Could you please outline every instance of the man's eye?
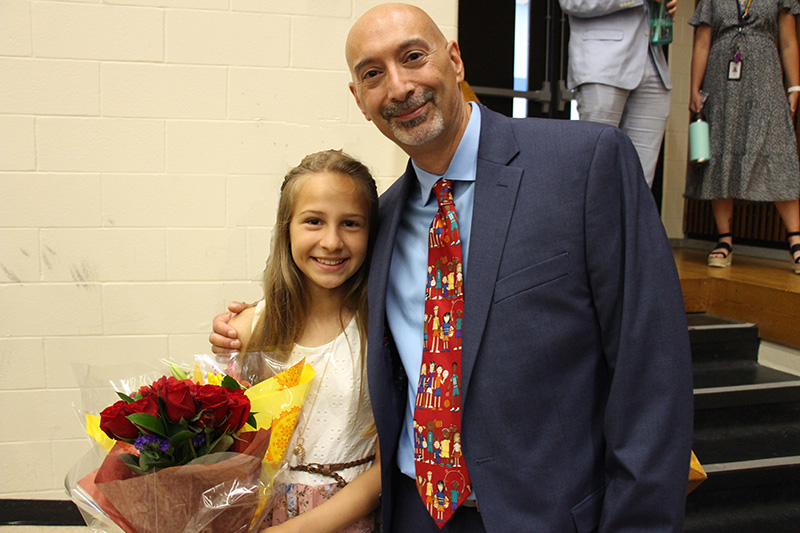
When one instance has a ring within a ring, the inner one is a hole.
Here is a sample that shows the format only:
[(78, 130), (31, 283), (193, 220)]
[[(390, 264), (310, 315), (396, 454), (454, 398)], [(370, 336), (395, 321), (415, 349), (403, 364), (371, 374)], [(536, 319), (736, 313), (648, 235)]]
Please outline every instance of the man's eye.
[(407, 57), (408, 61), (415, 61), (421, 59), (425, 55), (421, 52), (410, 52)]
[(366, 80), (376, 77), (378, 75), (378, 71), (374, 69), (372, 69), (364, 72), (362, 76), (363, 79)]

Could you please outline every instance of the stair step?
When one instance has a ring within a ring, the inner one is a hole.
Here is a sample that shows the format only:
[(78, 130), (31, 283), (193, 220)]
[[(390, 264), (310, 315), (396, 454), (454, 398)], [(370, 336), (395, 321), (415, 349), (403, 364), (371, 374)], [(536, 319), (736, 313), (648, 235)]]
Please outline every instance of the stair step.
[(695, 411), (693, 448), (701, 464), (726, 463), (800, 455), (800, 402), (787, 402), (783, 403), (742, 405), (732, 407)]
[(733, 386), (767, 384), (777, 382), (784, 382), (799, 381), (800, 377), (770, 368), (751, 361), (716, 361), (716, 362), (693, 363), (693, 379), (695, 390), (721, 388)]
[[(730, 373), (730, 381), (737, 384), (722, 386), (703, 387), (694, 389), (694, 406), (696, 411), (729, 407), (759, 404), (770, 404), (787, 402), (800, 401), (800, 377), (781, 372), (758, 365), (760, 367), (751, 373), (744, 372), (738, 375)], [(705, 376), (697, 381), (724, 381), (718, 376), (713, 378)], [(751, 378), (750, 383), (746, 382), (747, 378)]]
[(733, 532), (796, 532), (800, 523), (800, 456), (750, 461), (704, 465), (709, 478), (687, 497), (685, 531), (690, 533)]
[(697, 363), (719, 361), (757, 361), (759, 344), (758, 327), (754, 324), (735, 321), (703, 313), (687, 314), (687, 318), (693, 361)]

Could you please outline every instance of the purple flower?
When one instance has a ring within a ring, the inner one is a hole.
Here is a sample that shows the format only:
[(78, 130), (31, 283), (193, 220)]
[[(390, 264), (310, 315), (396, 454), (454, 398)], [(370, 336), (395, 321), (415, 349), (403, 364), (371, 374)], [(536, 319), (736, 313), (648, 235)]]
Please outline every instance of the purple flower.
[(201, 446), (205, 443), (205, 438), (204, 434), (200, 433), (192, 439), (192, 443), (195, 448), (197, 448)]
[(134, 447), (142, 453), (147, 447), (165, 452), (169, 449), (169, 441), (166, 439), (156, 435), (144, 434), (139, 436), (134, 443)]

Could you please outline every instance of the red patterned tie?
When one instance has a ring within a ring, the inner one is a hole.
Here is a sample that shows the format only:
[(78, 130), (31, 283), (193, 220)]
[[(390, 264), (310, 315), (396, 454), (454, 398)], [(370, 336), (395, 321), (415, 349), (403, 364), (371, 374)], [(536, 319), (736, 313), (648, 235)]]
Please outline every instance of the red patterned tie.
[(440, 179), (433, 187), (439, 207), (429, 230), (429, 254), (425, 309), (424, 343), (421, 369), (416, 397), (414, 421), (417, 487), (428, 511), (441, 529), (473, 489), (462, 457), (461, 431), (461, 355), (462, 325), (464, 305), (461, 242), (451, 180)]

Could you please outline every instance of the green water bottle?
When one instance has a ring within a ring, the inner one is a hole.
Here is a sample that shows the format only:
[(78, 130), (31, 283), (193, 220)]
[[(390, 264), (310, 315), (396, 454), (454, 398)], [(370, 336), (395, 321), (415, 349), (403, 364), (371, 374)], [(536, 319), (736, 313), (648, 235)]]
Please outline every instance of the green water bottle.
[(691, 163), (697, 165), (707, 163), (710, 157), (709, 123), (704, 120), (702, 113), (696, 113), (693, 117), (689, 127), (689, 158)]
[(652, 44), (659, 45), (666, 45), (672, 42), (673, 38), (673, 23), (672, 16), (668, 13), (666, 5), (667, 0), (663, 0), (659, 2), (655, 0), (648, 0), (649, 4), (650, 34), (650, 40)]

